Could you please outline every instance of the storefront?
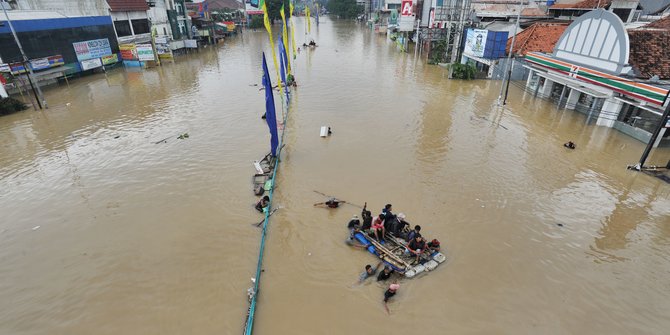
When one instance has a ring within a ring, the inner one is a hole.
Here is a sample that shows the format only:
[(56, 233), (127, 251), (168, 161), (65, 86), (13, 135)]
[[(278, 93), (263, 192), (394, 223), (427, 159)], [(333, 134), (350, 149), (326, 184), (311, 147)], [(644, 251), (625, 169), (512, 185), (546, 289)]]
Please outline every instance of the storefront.
[[(629, 62), (630, 44), (628, 35), (621, 20), (615, 14), (601, 9), (591, 11), (575, 20), (565, 31), (559, 40), (552, 54), (531, 52), (526, 55), (527, 67), (530, 71), (526, 85), (527, 90), (537, 97), (545, 98), (554, 102), (561, 108), (574, 110), (587, 115), (587, 120), (598, 125), (615, 128), (641, 141), (647, 142), (651, 138), (651, 134), (661, 121), (664, 105), (668, 103), (668, 89), (670, 85), (664, 85), (660, 82), (650, 85), (647, 80), (635, 78), (633, 69)], [(663, 129), (655, 145), (670, 145), (670, 131)]]

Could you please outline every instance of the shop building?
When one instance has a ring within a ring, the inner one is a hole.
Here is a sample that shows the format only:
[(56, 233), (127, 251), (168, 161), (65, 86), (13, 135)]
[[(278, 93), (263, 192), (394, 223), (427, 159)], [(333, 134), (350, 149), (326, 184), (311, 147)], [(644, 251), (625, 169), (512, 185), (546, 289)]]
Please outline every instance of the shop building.
[[(665, 19), (639, 29), (627, 31), (621, 18), (613, 12), (598, 8), (581, 15), (566, 28), (551, 53), (529, 52), (525, 55), (526, 67), (529, 71), (525, 89), (535, 96), (552, 100), (561, 108), (574, 110), (586, 114), (588, 121), (603, 126), (615, 128), (641, 141), (648, 142), (654, 129), (660, 123), (670, 86), (670, 55), (666, 52), (670, 41), (670, 29), (663, 29)], [(670, 145), (670, 131), (665, 128), (654, 145)]]

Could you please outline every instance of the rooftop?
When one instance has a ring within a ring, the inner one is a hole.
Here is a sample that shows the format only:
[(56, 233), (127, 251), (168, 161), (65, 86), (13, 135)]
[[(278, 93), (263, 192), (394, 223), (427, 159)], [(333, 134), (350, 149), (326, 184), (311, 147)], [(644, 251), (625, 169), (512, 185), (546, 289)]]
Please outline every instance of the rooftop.
[(670, 79), (670, 55), (667, 51), (667, 48), (670, 43), (670, 17), (666, 17), (638, 29), (629, 29), (628, 32), (630, 43), (629, 61), (635, 70), (637, 77), (650, 78), (656, 74), (661, 79)]
[(584, 0), (576, 3), (566, 4), (555, 4), (550, 7), (550, 9), (582, 9), (605, 8), (611, 4), (611, 0)]
[(110, 11), (116, 12), (133, 11), (145, 11), (150, 10), (146, 0), (106, 0), (110, 7)]
[(666, 30), (670, 29), (670, 16), (667, 16), (663, 18), (656, 21), (651, 22), (651, 23), (644, 26), (643, 28), (651, 28), (666, 29)]
[[(570, 24), (567, 22), (537, 22), (532, 25), (522, 32), (517, 34), (513, 52), (517, 55), (524, 55), (529, 52), (535, 52), (552, 53), (555, 46), (563, 33)], [(506, 51), (508, 52), (511, 45), (511, 38), (508, 39)]]

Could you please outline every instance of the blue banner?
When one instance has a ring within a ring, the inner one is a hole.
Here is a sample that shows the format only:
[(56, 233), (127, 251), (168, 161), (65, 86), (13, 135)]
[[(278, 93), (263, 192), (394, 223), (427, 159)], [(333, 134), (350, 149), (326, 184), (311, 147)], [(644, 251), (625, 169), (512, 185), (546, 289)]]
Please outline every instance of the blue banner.
[(289, 97), (289, 91), (286, 76), (288, 65), (288, 61), (285, 47), (284, 46), (283, 38), (280, 38), (278, 46), (279, 50), (280, 58), (280, 68), (281, 80), (283, 81), (284, 85), (285, 93), (288, 101)]
[(272, 156), (276, 156), (276, 153), (278, 145), (278, 135), (277, 124), (274, 100), (273, 93), (273, 89), (267, 65), (265, 54), (263, 52), (263, 84), (265, 88), (266, 112), (266, 121), (268, 125), (270, 131), (271, 139), (271, 152)]

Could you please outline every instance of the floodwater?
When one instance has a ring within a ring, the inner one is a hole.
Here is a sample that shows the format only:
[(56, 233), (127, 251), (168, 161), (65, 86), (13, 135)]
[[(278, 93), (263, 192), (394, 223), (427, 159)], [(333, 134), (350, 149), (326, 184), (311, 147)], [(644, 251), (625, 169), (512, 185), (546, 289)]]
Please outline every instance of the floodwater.
[[(624, 168), (638, 159), (644, 145), (616, 131), (586, 124), (584, 116), (532, 98), (513, 85), (506, 110), (493, 108), (500, 82), (447, 80), (445, 71), (399, 52), (392, 43), (353, 23), (325, 20), (312, 34), (321, 46), (298, 55), (294, 65), (298, 82), (286, 127), (286, 145), (278, 176), (275, 205), (281, 207), (270, 222), (254, 333), (262, 334), (394, 334), (424, 331), (441, 334), (665, 334), (670, 327), (670, 185)], [(241, 334), (248, 306), (246, 291), (255, 272), (260, 230), (251, 225), (262, 218), (251, 206), (256, 200), (251, 189), (252, 162), (268, 152), (269, 134), (261, 118), (265, 100), (259, 91), (261, 50), (268, 48), (267, 36), (261, 30), (228, 40), (225, 45), (178, 58), (177, 63), (143, 71), (117, 69), (45, 90), (50, 110), (25, 112), (0, 118), (0, 334)], [(427, 276), (403, 281), (386, 314), (381, 303), (384, 287), (372, 281), (353, 287), (365, 264), (376, 262), (369, 253), (345, 246), (347, 220), (361, 210), (350, 205), (333, 210), (312, 207), (325, 199), (316, 190), (358, 204), (367, 203), (374, 213), (390, 202), (428, 237), (441, 239), (449, 260)], [(650, 164), (665, 164), (670, 152), (664, 149), (651, 156)], [(332, 126), (332, 138), (319, 138), (320, 125)], [(569, 139), (578, 145), (573, 152), (561, 147)], [(302, 29), (295, 36), (303, 43)]]

